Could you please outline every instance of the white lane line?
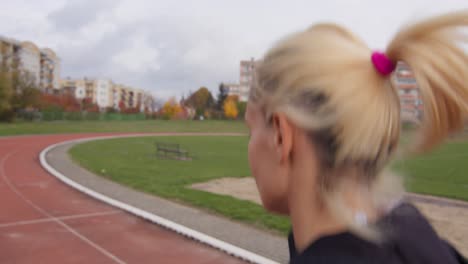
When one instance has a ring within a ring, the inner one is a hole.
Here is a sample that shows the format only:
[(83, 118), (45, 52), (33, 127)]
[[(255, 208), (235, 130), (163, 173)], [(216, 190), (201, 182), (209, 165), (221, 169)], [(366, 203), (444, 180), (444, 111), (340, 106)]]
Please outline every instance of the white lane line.
[[(96, 140), (129, 137), (133, 137), (137, 135), (127, 135), (123, 136), (109, 136), (86, 138), (65, 141), (51, 145), (44, 149), (40, 154), (40, 162), (44, 169), (67, 185), (96, 199), (154, 223), (187, 237), (227, 253), (241, 259), (252, 263), (263, 264), (277, 264), (277, 262), (239, 247), (207, 235), (154, 214), (104, 195), (82, 185), (68, 178), (50, 165), (47, 161), (46, 157), (48, 152), (57, 147), (72, 143), (81, 143)], [(161, 136), (159, 135), (149, 135), (145, 134), (141, 136)]]
[(65, 216), (53, 218), (44, 218), (32, 220), (28, 220), (18, 221), (0, 224), (0, 228), (10, 227), (15, 226), (29, 225), (42, 223), (55, 221), (55, 219), (62, 220), (66, 220), (79, 219), (93, 217), (104, 216), (118, 214), (122, 213), (121, 211), (113, 210), (109, 211), (96, 213), (80, 214)]
[(4, 181), (11, 190), (19, 197), (37, 211), (41, 213), (48, 218), (52, 219), (55, 222), (60, 225), (68, 231), (101, 253), (117, 263), (121, 264), (125, 264), (125, 262), (103, 248), (89, 239), (84, 236), (77, 231), (72, 228), (62, 221), (47, 212), (40, 207), (35, 204), (21, 193), (11, 182), (6, 175), (4, 168), (5, 161), (10, 157), (20, 151), (18, 150), (11, 152), (2, 158), (0, 164), (0, 173)]

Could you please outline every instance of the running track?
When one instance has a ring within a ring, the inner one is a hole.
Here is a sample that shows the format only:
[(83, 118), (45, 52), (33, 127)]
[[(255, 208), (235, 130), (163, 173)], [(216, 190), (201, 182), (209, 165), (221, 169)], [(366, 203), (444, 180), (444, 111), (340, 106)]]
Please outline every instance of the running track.
[(75, 134), (73, 135), (54, 135), (7, 137), (0, 138), (0, 263), (161, 263), (242, 263), (242, 261), (209, 247), (188, 239), (134, 216), (90, 198), (66, 186), (45, 171), (39, 163), (39, 152), (49, 145), (67, 140), (117, 134)]

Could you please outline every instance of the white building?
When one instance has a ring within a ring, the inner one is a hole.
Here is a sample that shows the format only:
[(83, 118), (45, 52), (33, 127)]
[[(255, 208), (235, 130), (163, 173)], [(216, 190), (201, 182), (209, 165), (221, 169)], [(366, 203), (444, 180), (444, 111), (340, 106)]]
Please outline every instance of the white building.
[(112, 90), (112, 84), (110, 80), (101, 79), (97, 79), (99, 80), (96, 80), (96, 85), (95, 94), (96, 102), (95, 102), (100, 108), (104, 108), (113, 106), (112, 102), (110, 101), (112, 95), (113, 97)]
[(75, 94), (75, 98), (79, 99), (80, 100), (84, 99), (86, 96), (86, 90), (84, 84), (78, 83), (75, 88), (74, 92)]
[[(16, 68), (25, 75), (29, 77), (33, 82), (33, 83), (44, 91), (51, 89), (56, 89), (60, 88), (60, 60), (57, 56), (54, 51), (48, 48), (40, 49), (33, 43), (28, 41), (20, 42), (16, 40), (3, 37), (0, 36), (1, 49), (0, 52), (0, 62), (4, 63), (5, 61), (7, 66), (12, 66)], [(5, 57), (6, 61), (3, 60)]]
[(41, 60), (40, 50), (34, 43), (30, 42), (22, 42), (19, 47), (18, 54), (19, 62), (20, 62), (19, 66), (22, 71), (26, 74), (30, 75), (33, 79), (33, 81), (36, 85), (40, 84)]
[(233, 96), (237, 96), (240, 102), (247, 102), (249, 97), (249, 93), (250, 91), (249, 86), (237, 84), (230, 83), (232, 84), (224, 84), (226, 91), (225, 91), (228, 96), (235, 95)]
[(18, 41), (1, 36), (0, 37), (0, 63), (5, 63), (6, 66), (11, 66), (11, 65), (15, 58), (15, 51), (20, 44)]
[(249, 59), (251, 60), (246, 60), (240, 61), (240, 67), (239, 84), (235, 83), (228, 84), (224, 84), (225, 88), (227, 88), (226, 95), (233, 95), (237, 96), (240, 102), (247, 102), (249, 98), (250, 90), (252, 86), (254, 81), (255, 69), (258, 63), (254, 58)]
[(257, 61), (253, 58), (249, 59), (251, 60), (245, 60), (240, 62), (240, 69), (239, 84), (240, 82), (239, 89), (239, 100), (244, 102), (248, 100), (250, 89), (253, 85), (256, 66), (257, 66), (259, 61)]
[(57, 56), (54, 51), (48, 48), (40, 50), (41, 73), (40, 71), (40, 83), (42, 88), (47, 88), (60, 89), (60, 60)]

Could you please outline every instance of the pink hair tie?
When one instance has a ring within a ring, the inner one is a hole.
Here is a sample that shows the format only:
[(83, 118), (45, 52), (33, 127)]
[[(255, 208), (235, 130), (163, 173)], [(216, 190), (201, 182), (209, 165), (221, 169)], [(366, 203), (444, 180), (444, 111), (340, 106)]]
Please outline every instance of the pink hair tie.
[(396, 66), (384, 53), (378, 52), (373, 52), (371, 58), (373, 64), (376, 69), (381, 75), (386, 76), (390, 74), (395, 70)]

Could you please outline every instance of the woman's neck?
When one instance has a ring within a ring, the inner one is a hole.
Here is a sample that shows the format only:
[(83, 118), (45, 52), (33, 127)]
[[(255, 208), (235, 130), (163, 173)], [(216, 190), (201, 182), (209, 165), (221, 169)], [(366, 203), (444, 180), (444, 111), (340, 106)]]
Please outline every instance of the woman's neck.
[[(290, 182), (289, 203), (289, 215), (291, 220), (296, 248), (297, 252), (302, 252), (309, 245), (321, 237), (348, 231), (348, 226), (345, 221), (332, 212), (317, 192), (312, 189), (316, 185), (315, 180), (318, 177), (311, 177), (317, 170), (317, 166), (306, 161), (303, 163), (297, 163), (292, 172), (292, 182)], [(372, 222), (376, 220), (377, 216), (370, 193), (362, 190), (359, 184), (352, 182), (345, 182), (339, 194), (346, 208), (353, 214), (365, 215), (367, 221)]]
[(292, 225), (295, 245), (298, 252), (302, 252), (304, 250), (312, 243), (321, 237), (346, 231), (346, 226), (337, 220), (325, 206), (315, 202), (316, 198), (310, 197), (310, 191), (306, 197), (303, 192), (298, 191), (290, 195), (289, 204), (289, 213)]

